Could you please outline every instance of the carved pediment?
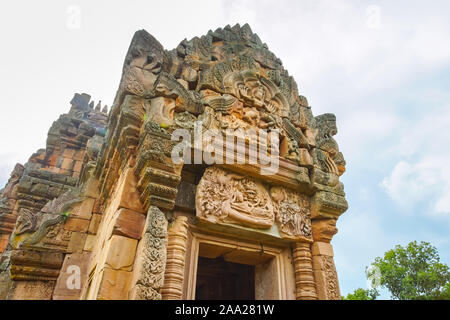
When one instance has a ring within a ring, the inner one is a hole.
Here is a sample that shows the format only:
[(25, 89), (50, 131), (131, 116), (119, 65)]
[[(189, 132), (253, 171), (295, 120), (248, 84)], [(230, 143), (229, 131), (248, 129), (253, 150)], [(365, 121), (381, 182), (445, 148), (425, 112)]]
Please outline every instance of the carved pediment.
[(279, 87), (270, 79), (262, 74), (258, 65), (251, 57), (243, 56), (239, 56), (235, 59), (220, 63), (201, 74), (200, 82), (198, 86), (199, 91), (208, 89), (225, 95), (230, 95), (241, 101), (245, 108), (254, 108), (256, 112), (260, 114), (259, 121), (256, 125), (264, 129), (274, 125), (268, 122), (268, 116), (289, 117), (290, 107), (288, 98), (284, 95)]

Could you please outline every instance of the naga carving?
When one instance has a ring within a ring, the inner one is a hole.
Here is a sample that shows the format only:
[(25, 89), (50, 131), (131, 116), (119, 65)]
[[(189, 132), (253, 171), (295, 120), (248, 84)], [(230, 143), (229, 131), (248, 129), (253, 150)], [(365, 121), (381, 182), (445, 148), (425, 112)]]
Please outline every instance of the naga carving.
[(313, 217), (328, 218), (334, 218), (340, 215), (347, 210), (348, 204), (345, 198), (345, 194), (343, 185), (339, 180), (339, 176), (345, 172), (345, 161), (333, 136), (337, 134), (336, 117), (332, 114), (325, 114), (315, 117), (318, 130), (316, 141), (316, 147), (313, 151), (314, 162), (313, 181), (315, 186), (318, 190), (314, 196), (312, 208), (313, 213)]
[(79, 196), (79, 191), (70, 191), (51, 201), (42, 209), (40, 213), (36, 214), (26, 209), (22, 209), (18, 218), (12, 241), (13, 248), (20, 249), (28, 248), (41, 249), (52, 249), (64, 252), (67, 247), (70, 237), (71, 232), (62, 228), (62, 223), (66, 221), (68, 215), (71, 208), (75, 205), (82, 202), (83, 198)]

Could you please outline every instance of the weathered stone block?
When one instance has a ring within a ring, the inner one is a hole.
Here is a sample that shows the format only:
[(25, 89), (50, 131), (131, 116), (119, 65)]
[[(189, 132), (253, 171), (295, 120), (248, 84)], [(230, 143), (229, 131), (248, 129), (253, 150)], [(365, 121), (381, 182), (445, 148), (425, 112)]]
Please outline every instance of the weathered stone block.
[(70, 171), (73, 169), (73, 160), (69, 158), (64, 158), (61, 165), (61, 169), (65, 170)]
[(135, 256), (138, 240), (128, 238), (123, 236), (113, 235), (108, 242), (106, 249), (108, 253), (106, 258), (105, 265), (113, 269), (118, 270), (122, 270), (131, 271), (133, 268), (133, 264)]
[(74, 156), (76, 150), (71, 148), (66, 148), (63, 153), (63, 157), (66, 158), (70, 158), (71, 160)]
[(73, 159), (78, 161), (82, 161), (84, 157), (85, 151), (83, 150), (79, 150), (74, 154)]
[(85, 233), (76, 232), (72, 232), (70, 240), (68, 245), (67, 252), (70, 253), (80, 252), (83, 250), (87, 236), (87, 234)]
[(106, 267), (103, 271), (103, 275), (97, 299), (102, 300), (127, 300), (130, 282), (131, 277), (132, 273), (127, 271), (115, 270)]
[(98, 230), (100, 222), (101, 222), (102, 216), (99, 214), (93, 214), (91, 218), (88, 230), (89, 235), (90, 234), (96, 234)]
[(68, 218), (64, 226), (65, 229), (77, 232), (87, 232), (90, 222), (89, 220), (85, 219), (71, 217), (69, 218)]
[(99, 197), (98, 182), (94, 177), (90, 177), (92, 178), (89, 178), (85, 185), (83, 190), (85, 198), (86, 197), (90, 197), (96, 199)]
[(121, 208), (116, 214), (117, 218), (114, 226), (113, 233), (115, 235), (119, 235), (124, 236), (135, 239), (141, 239), (145, 223), (146, 218), (144, 214), (140, 213), (130, 210)]
[(85, 219), (90, 219), (92, 215), (92, 211), (94, 206), (95, 200), (95, 199), (90, 198), (86, 198), (81, 204), (77, 206), (71, 211), (71, 215), (77, 217)]
[(48, 194), (48, 192), (49, 186), (45, 184), (40, 183), (36, 183), (38, 184), (33, 185), (31, 189), (31, 193), (34, 194), (44, 196)]
[(313, 256), (320, 255), (330, 256), (333, 257), (334, 255), (333, 249), (331, 244), (322, 242), (314, 242), (312, 246), (312, 254)]
[(9, 234), (0, 234), (0, 253), (4, 252), (8, 244), (9, 240)]
[(97, 214), (101, 214), (101, 203), (99, 199), (97, 199), (94, 204), (93, 213)]
[(75, 172), (79, 172), (77, 173), (81, 172), (83, 164), (81, 161), (75, 161), (73, 168), (74, 173)]
[(87, 236), (83, 250), (86, 251), (90, 252), (93, 251), (95, 243), (95, 242), (97, 238), (95, 235), (87, 235)]
[(126, 172), (126, 177), (123, 186), (123, 192), (120, 192), (121, 196), (120, 207), (126, 208), (137, 212), (146, 213), (142, 207), (140, 200), (140, 192), (138, 191), (136, 178), (131, 169)]

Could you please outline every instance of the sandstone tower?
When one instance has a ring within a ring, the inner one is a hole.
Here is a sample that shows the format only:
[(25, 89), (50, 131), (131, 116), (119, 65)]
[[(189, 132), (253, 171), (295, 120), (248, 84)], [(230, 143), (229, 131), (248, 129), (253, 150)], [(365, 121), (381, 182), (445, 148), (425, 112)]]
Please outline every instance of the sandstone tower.
[[(337, 231), (336, 220), (348, 207), (340, 177), (345, 171), (345, 161), (333, 137), (337, 132), (335, 115), (327, 114), (314, 117), (306, 98), (299, 94), (296, 82), (283, 67), (282, 63), (247, 25), (211, 30), (204, 36), (182, 41), (176, 49), (168, 51), (145, 30), (136, 32), (126, 55), (120, 84), (111, 110), (93, 102), (88, 94), (74, 94), (69, 113), (61, 116), (51, 127), (45, 149), (37, 151), (24, 166), (17, 165), (0, 197), (0, 299), (340, 299), (339, 286), (330, 242)], [(276, 160), (277, 167), (267, 174), (267, 164), (261, 156), (261, 149), (268, 158)], [(277, 144), (267, 144), (268, 138), (252, 134), (262, 132), (278, 135)], [(190, 134), (191, 143), (182, 144), (175, 138), (177, 131)], [(209, 150), (215, 161), (204, 157), (205, 146)], [(173, 160), (180, 151), (185, 153), (181, 161)], [(215, 138), (208, 137), (208, 132), (215, 132)]]

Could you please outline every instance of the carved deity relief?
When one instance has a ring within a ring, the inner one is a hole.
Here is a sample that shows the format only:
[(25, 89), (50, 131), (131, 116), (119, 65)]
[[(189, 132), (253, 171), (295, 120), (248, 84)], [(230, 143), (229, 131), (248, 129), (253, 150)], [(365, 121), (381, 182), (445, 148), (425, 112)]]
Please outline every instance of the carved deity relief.
[(315, 153), (316, 165), (324, 172), (329, 173), (329, 178), (328, 185), (335, 186), (338, 181), (338, 177), (344, 173), (345, 169), (345, 161), (341, 152), (339, 152), (339, 148), (337, 143), (333, 136), (337, 134), (336, 117), (332, 114), (325, 114), (315, 117), (318, 129), (318, 134), (316, 140), (316, 148)]
[(336, 117), (332, 114), (324, 114), (319, 116), (315, 117), (316, 125), (318, 129), (318, 133), (316, 139), (316, 147), (313, 151), (314, 164), (313, 177), (313, 181), (315, 186), (318, 190), (313, 198), (312, 211), (313, 218), (319, 217), (322, 218), (334, 218), (340, 215), (347, 210), (348, 204), (345, 198), (345, 194), (343, 184), (339, 180), (339, 176), (345, 172), (345, 161), (333, 136), (337, 134)]
[[(215, 111), (221, 112), (223, 116), (222, 120), (232, 128), (236, 121), (243, 128), (252, 127), (264, 129), (281, 128), (281, 118), (289, 116), (289, 101), (276, 85), (271, 80), (260, 73), (258, 65), (252, 58), (244, 56), (238, 56), (236, 59), (223, 62), (218, 64), (201, 75), (199, 89), (209, 89), (227, 96), (227, 100), (233, 100), (228, 97), (232, 97), (242, 103), (239, 112), (232, 113), (221, 110), (215, 109)], [(235, 103), (232, 102), (228, 104), (230, 106)]]
[(274, 211), (276, 216), (276, 220), (281, 234), (284, 237), (291, 239), (312, 241), (312, 228), (311, 223), (310, 202), (308, 196), (297, 193), (289, 189), (279, 186), (271, 187), (270, 193), (274, 206)]
[(197, 188), (196, 200), (197, 212), (197, 216), (214, 223), (222, 222), (239, 224), (250, 227), (266, 229), (271, 227), (274, 222), (274, 212), (272, 202), (268, 193), (264, 187), (260, 183), (246, 177), (225, 171), (216, 167), (209, 167), (206, 170)]
[(138, 31), (138, 36), (135, 36), (126, 57), (123, 73), (124, 78), (122, 80), (121, 86), (125, 91), (142, 97), (148, 95), (153, 90), (154, 84), (157, 78), (157, 74), (161, 71), (165, 56), (164, 49), (160, 43), (156, 39), (146, 32)]

